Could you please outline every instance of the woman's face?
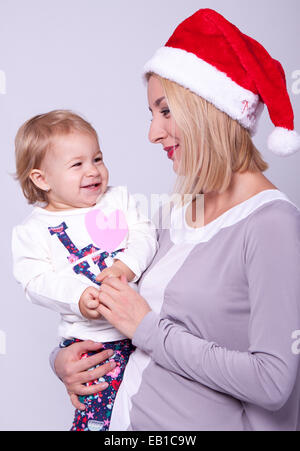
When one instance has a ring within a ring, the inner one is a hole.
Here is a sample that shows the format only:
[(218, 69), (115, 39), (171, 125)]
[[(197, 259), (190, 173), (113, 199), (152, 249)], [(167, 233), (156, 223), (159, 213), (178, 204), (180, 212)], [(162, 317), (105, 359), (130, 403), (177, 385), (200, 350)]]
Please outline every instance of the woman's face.
[(171, 115), (163, 89), (160, 81), (156, 76), (151, 76), (148, 83), (148, 95), (149, 109), (152, 114), (152, 119), (149, 134), (149, 140), (153, 143), (158, 143), (162, 145), (167, 154), (167, 157), (173, 161), (173, 170), (178, 173), (181, 155), (180, 140), (180, 132), (177, 127), (174, 120)]

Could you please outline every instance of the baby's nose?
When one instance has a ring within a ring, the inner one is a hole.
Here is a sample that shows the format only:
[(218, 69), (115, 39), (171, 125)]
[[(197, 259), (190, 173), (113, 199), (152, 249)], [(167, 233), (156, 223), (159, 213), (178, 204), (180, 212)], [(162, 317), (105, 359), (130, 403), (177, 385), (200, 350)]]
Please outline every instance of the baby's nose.
[(87, 171), (87, 175), (89, 176), (93, 176), (98, 174), (99, 173), (98, 168), (94, 165), (90, 165)]

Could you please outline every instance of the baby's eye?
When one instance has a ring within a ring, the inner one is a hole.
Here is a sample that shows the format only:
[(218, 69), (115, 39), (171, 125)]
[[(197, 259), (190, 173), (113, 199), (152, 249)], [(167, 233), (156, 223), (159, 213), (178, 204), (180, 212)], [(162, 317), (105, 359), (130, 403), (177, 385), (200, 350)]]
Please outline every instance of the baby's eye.
[(100, 157), (98, 157), (94, 159), (95, 163), (102, 162), (102, 158)]
[(78, 162), (74, 164), (73, 163), (72, 167), (77, 167), (81, 166), (82, 163), (80, 162)]

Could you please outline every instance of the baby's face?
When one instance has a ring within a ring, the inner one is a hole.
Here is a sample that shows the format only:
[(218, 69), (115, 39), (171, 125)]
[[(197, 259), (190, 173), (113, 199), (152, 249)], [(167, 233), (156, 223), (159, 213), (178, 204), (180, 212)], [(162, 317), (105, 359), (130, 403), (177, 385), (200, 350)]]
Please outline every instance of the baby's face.
[(91, 134), (75, 131), (69, 134), (56, 137), (51, 149), (47, 154), (43, 162), (43, 169), (47, 183), (49, 187), (48, 196), (48, 210), (59, 210), (90, 207), (96, 204), (98, 197), (106, 191), (108, 180), (108, 170), (104, 164), (102, 154), (96, 139)]

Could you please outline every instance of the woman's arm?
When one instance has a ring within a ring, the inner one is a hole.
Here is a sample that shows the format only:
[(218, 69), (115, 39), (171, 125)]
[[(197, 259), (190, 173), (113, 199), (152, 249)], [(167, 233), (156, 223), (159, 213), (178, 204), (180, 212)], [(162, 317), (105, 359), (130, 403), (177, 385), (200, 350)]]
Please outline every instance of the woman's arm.
[[(50, 357), (50, 363), (55, 373), (62, 381), (65, 385), (73, 406), (80, 410), (85, 410), (85, 405), (80, 402), (77, 395), (88, 396), (103, 390), (107, 388), (108, 384), (106, 382), (87, 386), (86, 383), (99, 379), (112, 370), (117, 364), (113, 361), (103, 363), (113, 355), (113, 351), (109, 349), (100, 352), (103, 344), (90, 341), (82, 341), (84, 342), (75, 343), (63, 349), (56, 348), (52, 353)], [(99, 351), (94, 355), (81, 360), (81, 355), (91, 351)], [(90, 370), (89, 369), (102, 363), (100, 367)]]

